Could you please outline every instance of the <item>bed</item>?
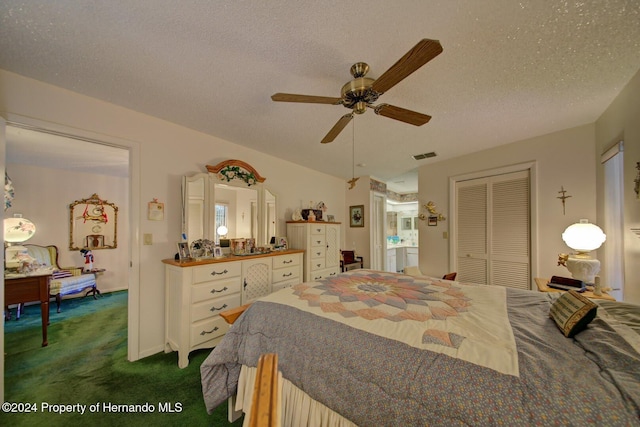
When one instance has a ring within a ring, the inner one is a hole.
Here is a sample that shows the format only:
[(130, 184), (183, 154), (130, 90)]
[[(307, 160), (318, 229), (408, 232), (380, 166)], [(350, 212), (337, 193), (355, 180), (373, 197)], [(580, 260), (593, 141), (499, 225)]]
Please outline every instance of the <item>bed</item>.
[(597, 316), (582, 331), (567, 339), (548, 314), (560, 295), (492, 286), (473, 285), (427, 277), (416, 277), (370, 270), (354, 270), (315, 282), (303, 283), (278, 291), (253, 303), (234, 323), (220, 344), (214, 348), (201, 366), (202, 393), (209, 413), (232, 397), (236, 409), (249, 412), (255, 367), (261, 354), (276, 353), (282, 377), (282, 425), (354, 426), (559, 425), (640, 425), (640, 307), (618, 302), (598, 301)]

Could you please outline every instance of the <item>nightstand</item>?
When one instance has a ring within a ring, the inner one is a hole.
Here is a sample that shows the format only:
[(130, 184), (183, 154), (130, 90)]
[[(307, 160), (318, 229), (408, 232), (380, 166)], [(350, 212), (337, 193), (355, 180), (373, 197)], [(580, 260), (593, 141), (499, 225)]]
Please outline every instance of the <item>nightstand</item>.
[[(563, 290), (548, 287), (549, 280), (542, 278), (535, 278), (535, 280), (537, 287), (540, 292), (566, 292)], [(586, 291), (580, 294), (584, 296), (591, 299), (601, 299), (613, 301), (616, 301), (615, 298), (608, 294), (603, 292), (601, 296), (594, 295), (592, 291)]]

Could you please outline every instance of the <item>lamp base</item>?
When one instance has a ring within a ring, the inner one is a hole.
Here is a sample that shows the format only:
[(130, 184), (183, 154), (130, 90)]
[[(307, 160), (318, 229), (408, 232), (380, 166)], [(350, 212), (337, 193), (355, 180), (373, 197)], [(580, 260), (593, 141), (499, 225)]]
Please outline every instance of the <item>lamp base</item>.
[(565, 265), (571, 273), (573, 278), (588, 284), (593, 284), (595, 281), (595, 277), (600, 270), (600, 261), (596, 259), (580, 257), (576, 257), (570, 254)]

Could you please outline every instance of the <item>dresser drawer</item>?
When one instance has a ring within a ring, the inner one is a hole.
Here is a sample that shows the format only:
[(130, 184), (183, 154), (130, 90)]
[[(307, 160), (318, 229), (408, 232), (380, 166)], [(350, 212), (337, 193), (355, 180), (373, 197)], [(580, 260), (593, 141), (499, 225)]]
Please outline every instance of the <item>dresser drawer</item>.
[(320, 258), (316, 259), (312, 259), (310, 263), (312, 265), (310, 266), (312, 271), (321, 270), (325, 268), (325, 259), (323, 258)]
[(296, 265), (290, 267), (277, 269), (272, 272), (272, 279), (273, 283), (276, 283), (289, 280), (300, 279), (300, 267)]
[(325, 226), (323, 225), (311, 225), (310, 228), (310, 234), (313, 235), (323, 235), (324, 237), (325, 231)]
[(191, 302), (195, 303), (213, 298), (223, 297), (235, 293), (239, 293), (241, 290), (241, 280), (239, 276), (226, 279), (218, 280), (213, 280), (209, 282), (197, 284), (192, 286), (191, 295)]
[(287, 268), (292, 266), (296, 266), (300, 264), (300, 254), (293, 254), (291, 255), (285, 255), (273, 257), (272, 261), (272, 265), (273, 269)]
[(290, 281), (284, 281), (276, 283), (273, 284), (273, 289), (272, 287), (273, 292), (286, 288), (290, 288), (291, 286), (296, 285), (300, 283), (300, 280), (292, 280)]
[(217, 316), (214, 318), (198, 322), (191, 325), (191, 348), (205, 342), (224, 335), (229, 330), (229, 325), (221, 316)]
[(326, 247), (326, 240), (324, 235), (312, 235), (311, 237), (310, 235), (311, 241), (311, 246), (312, 248), (319, 247)]
[(320, 258), (324, 259), (326, 254), (326, 249), (325, 245), (320, 247), (312, 247), (309, 252), (311, 259), (314, 260)]
[(231, 277), (240, 276), (242, 262), (226, 262), (224, 263), (216, 263), (198, 267), (195, 267), (193, 273), (193, 283), (199, 283), (214, 280), (225, 279)]
[(222, 311), (228, 310), (232, 308), (239, 307), (241, 304), (241, 293), (235, 293), (233, 294), (218, 298), (213, 298), (209, 300), (192, 305), (191, 310), (191, 321), (194, 322), (205, 319), (209, 317), (216, 316)]

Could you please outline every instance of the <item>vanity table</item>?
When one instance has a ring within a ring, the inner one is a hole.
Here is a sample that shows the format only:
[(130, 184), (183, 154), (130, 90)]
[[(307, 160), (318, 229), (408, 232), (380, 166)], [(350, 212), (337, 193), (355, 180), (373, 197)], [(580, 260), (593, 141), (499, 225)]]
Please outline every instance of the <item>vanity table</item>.
[(166, 288), (165, 301), (165, 352), (178, 351), (178, 367), (185, 368), (189, 365), (188, 355), (191, 350), (213, 347), (219, 343), (229, 327), (226, 321), (220, 316), (221, 312), (247, 304), (258, 298), (280, 289), (302, 282), (302, 265), (303, 250), (288, 250), (255, 255), (231, 256), (220, 259), (181, 262), (170, 259), (164, 259)]
[(43, 275), (30, 275), (32, 276), (23, 275), (5, 276), (5, 305), (19, 304), (34, 301), (40, 301), (42, 324), (42, 337), (43, 335), (42, 347), (48, 346), (47, 332), (47, 328), (49, 321), (49, 287), (50, 273)]

